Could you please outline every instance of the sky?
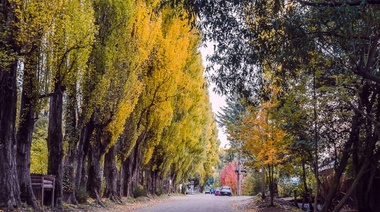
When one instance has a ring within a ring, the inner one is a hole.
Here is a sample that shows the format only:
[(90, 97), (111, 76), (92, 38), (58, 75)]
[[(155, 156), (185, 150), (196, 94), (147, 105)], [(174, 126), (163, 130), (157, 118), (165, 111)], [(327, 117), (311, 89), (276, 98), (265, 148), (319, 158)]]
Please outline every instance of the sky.
[[(215, 86), (212, 82), (208, 82), (210, 83), (210, 87), (208, 89), (209, 94), (213, 112), (215, 114), (221, 111), (221, 107), (227, 106), (226, 105), (225, 97), (217, 94), (212, 90)], [(208, 44), (207, 48), (204, 47), (200, 48), (200, 50), (202, 57), (203, 66), (206, 67), (208, 63), (206, 59), (207, 55), (212, 54), (213, 51), (212, 44)], [(227, 137), (223, 130), (218, 125), (218, 138), (220, 141), (220, 147), (223, 148), (227, 148), (229, 143), (227, 139)]]

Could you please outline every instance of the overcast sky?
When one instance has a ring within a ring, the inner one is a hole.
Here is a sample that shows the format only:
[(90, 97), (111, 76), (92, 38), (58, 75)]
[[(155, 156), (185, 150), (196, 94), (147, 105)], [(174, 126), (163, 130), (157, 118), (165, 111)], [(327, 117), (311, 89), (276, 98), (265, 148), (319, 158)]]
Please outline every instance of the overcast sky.
[[(226, 106), (225, 98), (224, 96), (220, 96), (214, 92), (213, 93), (214, 84), (210, 82), (208, 83), (211, 83), (209, 89), (210, 101), (212, 105), (212, 109), (215, 114), (221, 111), (220, 108), (224, 106)], [(207, 48), (200, 48), (200, 51), (202, 55), (202, 59), (204, 67), (206, 67), (208, 62), (206, 61), (206, 57), (208, 54), (212, 54), (213, 51), (212, 44), (209, 44)], [(227, 144), (228, 147), (228, 145), (227, 136), (224, 134), (223, 129), (222, 129), (218, 127), (218, 137), (220, 141), (221, 142), (220, 147), (225, 148)]]

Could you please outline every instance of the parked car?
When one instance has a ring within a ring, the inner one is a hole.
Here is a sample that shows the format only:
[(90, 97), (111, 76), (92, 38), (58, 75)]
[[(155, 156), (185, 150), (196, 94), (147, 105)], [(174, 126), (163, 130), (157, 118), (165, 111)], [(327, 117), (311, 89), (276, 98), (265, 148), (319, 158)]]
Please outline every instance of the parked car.
[(220, 195), (223, 196), (232, 196), (232, 191), (231, 187), (227, 186), (222, 186), (220, 189)]
[(219, 196), (220, 194), (220, 188), (216, 188), (214, 192), (215, 196)]
[(211, 193), (211, 189), (207, 188), (205, 190), (205, 194), (210, 194)]

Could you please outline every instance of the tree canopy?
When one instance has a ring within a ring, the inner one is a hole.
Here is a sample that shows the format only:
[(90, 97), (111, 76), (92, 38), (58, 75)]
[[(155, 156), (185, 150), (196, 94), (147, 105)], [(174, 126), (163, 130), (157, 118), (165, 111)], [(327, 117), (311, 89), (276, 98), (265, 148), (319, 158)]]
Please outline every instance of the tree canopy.
[[(205, 6), (200, 16), (201, 27), (205, 35), (205, 39), (215, 43), (215, 53), (208, 58), (211, 63), (208, 69), (220, 92), (234, 96), (238, 93), (247, 105), (260, 106), (266, 101), (274, 99), (278, 100), (278, 115), (285, 122), (280, 126), (291, 138), (292, 142), (291, 146), (295, 157), (304, 149), (302, 158), (306, 159), (312, 172), (318, 173), (327, 164), (333, 164), (334, 173), (329, 183), (324, 183), (324, 176), (316, 174), (314, 193), (324, 203), (322, 212), (332, 208), (338, 211), (349, 197), (354, 197), (358, 211), (374, 211), (374, 197), (368, 193), (371, 189), (368, 185), (374, 182), (372, 177), (377, 176), (380, 150), (378, 148), (379, 138), (378, 131), (380, 117), (378, 100), (379, 96), (379, 26), (378, 21), (379, 3), (375, 1), (340, 1), (336, 2), (322, 1), (234, 1), (223, 1), (204, 2)], [(344, 176), (356, 182), (337, 205), (332, 202), (340, 189), (338, 185), (344, 180)], [(280, 92), (274, 96), (269, 95), (266, 88), (269, 84), (280, 87)], [(370, 182), (365, 185), (359, 182)], [(371, 170), (364, 173), (364, 169)]]
[(76, 203), (85, 201), (89, 195), (103, 205), (101, 196), (120, 203), (121, 196), (136, 197), (142, 194), (156, 194), (176, 192), (191, 179), (197, 177), (203, 184), (212, 174), (212, 167), (217, 165), (217, 149), (219, 145), (215, 120), (212, 112), (199, 50), (201, 39), (199, 31), (194, 26), (194, 7), (185, 1), (147, 1), (135, 0), (97, 1), (36, 1), (10, 0), (1, 2), (0, 69), (1, 100), (0, 113), (1, 133), (0, 142), (2, 158), (0, 182), (0, 209), (8, 211), (20, 208), (22, 202), (27, 202), (36, 210), (40, 209), (32, 188), (30, 174), (36, 172), (56, 176), (55, 205), (60, 209), (63, 203)]

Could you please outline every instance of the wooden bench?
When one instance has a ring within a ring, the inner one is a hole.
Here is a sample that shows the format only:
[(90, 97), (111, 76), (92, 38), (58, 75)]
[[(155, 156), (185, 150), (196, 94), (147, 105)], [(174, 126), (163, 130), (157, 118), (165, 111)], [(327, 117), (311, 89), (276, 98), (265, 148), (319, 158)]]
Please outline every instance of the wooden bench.
[(31, 174), (31, 180), (33, 191), (36, 196), (36, 198), (41, 200), (41, 205), (45, 204), (44, 203), (44, 199), (45, 191), (51, 191), (51, 207), (54, 208), (54, 200), (55, 180), (55, 176), (49, 175), (35, 174)]

